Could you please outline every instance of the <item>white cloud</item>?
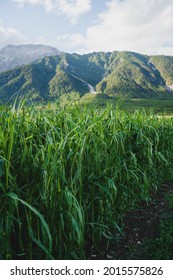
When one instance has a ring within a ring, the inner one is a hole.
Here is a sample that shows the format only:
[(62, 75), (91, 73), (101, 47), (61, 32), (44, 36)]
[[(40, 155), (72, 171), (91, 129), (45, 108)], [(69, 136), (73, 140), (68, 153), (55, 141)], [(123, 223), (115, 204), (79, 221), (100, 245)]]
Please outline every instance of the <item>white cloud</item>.
[[(62, 34), (56, 38), (56, 40), (51, 40), (52, 44), (53, 45), (62, 50), (70, 52), (85, 52), (100, 51), (127, 50), (150, 54), (166, 54), (173, 55), (173, 38), (172, 34), (173, 26), (173, 0), (105, 0), (106, 8), (104, 12), (98, 15), (94, 22), (90, 24), (86, 30), (85, 34), (71, 33)], [(22, 7), (26, 4), (38, 5), (42, 5), (46, 11), (62, 14), (69, 18), (72, 23), (75, 23), (78, 17), (91, 9), (92, 0), (11, 0)], [(39, 41), (44, 42), (45, 38), (40, 37)]]
[(57, 48), (66, 52), (75, 52), (82, 53), (84, 52), (83, 49), (85, 46), (85, 39), (83, 35), (81, 34), (76, 33), (68, 34), (70, 33), (67, 33), (57, 36), (56, 41), (56, 46)]
[(54, 12), (60, 14), (62, 14), (68, 17), (72, 23), (76, 23), (77, 18), (82, 14), (86, 13), (86, 12), (90, 11), (91, 7), (91, 0), (10, 0), (13, 2), (17, 3), (19, 8), (22, 8), (26, 5), (24, 4), (38, 5), (42, 5), (48, 13), (49, 12)]
[(64, 14), (69, 18), (70, 18), (73, 23), (77, 22), (76, 21), (76, 18), (81, 14), (88, 12), (91, 8), (91, 0), (74, 0), (68, 1), (70, 0), (59, 0), (59, 5), (60, 11)]
[(39, 4), (43, 1), (40, 0), (11, 0), (12, 2), (16, 2), (17, 3), (19, 8), (23, 8), (26, 3), (27, 5), (27, 3), (32, 5)]
[(49, 39), (47, 35), (41, 35), (35, 40), (34, 44), (36, 44), (47, 45), (49, 41)]
[(98, 51), (129, 50), (143, 53), (154, 54), (173, 54), (173, 38), (172, 34), (173, 22), (173, 0), (112, 0), (108, 2), (106, 11), (98, 15), (98, 23), (89, 27), (88, 27), (85, 38), (85, 46), (86, 52), (91, 51)]
[(0, 48), (1, 48), (9, 44), (22, 44), (27, 43), (27, 39), (17, 30), (13, 28), (8, 28), (4, 27), (1, 21), (0, 22)]

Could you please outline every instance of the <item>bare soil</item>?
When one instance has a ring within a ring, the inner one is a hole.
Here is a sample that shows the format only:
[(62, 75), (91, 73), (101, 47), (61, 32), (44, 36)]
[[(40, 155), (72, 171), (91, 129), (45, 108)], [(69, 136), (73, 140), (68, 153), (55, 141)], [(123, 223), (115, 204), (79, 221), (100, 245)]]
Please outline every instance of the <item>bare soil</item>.
[[(159, 227), (162, 220), (164, 219), (165, 213), (169, 211), (169, 204), (166, 198), (166, 195), (173, 194), (173, 184), (167, 183), (161, 186), (157, 192), (151, 194), (151, 198), (149, 202), (141, 201), (138, 206), (137, 209), (127, 212), (125, 216), (124, 221), (123, 235), (118, 234), (117, 242), (110, 242), (109, 247), (101, 253), (91, 252), (90, 259), (110, 259), (115, 260), (136, 259), (140, 260), (146, 258), (143, 254), (143, 244), (148, 240), (153, 240), (157, 238), (159, 233)], [(102, 244), (104, 249), (104, 244)]]

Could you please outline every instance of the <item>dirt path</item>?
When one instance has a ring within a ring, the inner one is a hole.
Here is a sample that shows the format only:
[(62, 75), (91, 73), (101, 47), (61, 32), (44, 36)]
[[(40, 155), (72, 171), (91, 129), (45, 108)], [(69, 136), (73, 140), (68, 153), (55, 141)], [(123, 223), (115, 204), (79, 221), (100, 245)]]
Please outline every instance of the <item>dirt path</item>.
[(135, 210), (127, 212), (125, 216), (124, 223), (124, 234), (123, 236), (119, 234), (118, 242), (110, 244), (108, 249), (103, 253), (99, 255), (95, 253), (91, 254), (91, 259), (110, 259), (114, 260), (117, 259), (121, 260), (126, 259), (145, 259), (144, 250), (145, 242), (149, 240), (154, 240), (158, 237), (159, 231), (159, 227), (161, 222), (164, 218), (165, 214), (169, 212), (169, 204), (166, 196), (173, 194), (173, 184), (163, 184), (157, 193), (151, 193), (151, 200), (148, 202), (144, 201), (140, 202), (138, 206)]
[[(151, 195), (151, 201), (147, 203), (145, 202), (141, 202), (138, 207), (138, 210), (134, 210), (127, 213), (125, 217), (125, 222), (124, 235), (125, 235), (121, 243), (121, 247), (119, 247), (115, 257), (118, 259), (124, 259), (128, 258), (129, 259), (133, 258), (138, 259), (142, 259), (144, 258), (143, 254), (141, 250), (141, 245), (147, 240), (155, 239), (157, 237), (160, 223), (165, 213), (168, 209), (168, 202), (165, 198), (166, 194), (172, 192), (172, 184), (164, 184), (158, 192)], [(133, 247), (134, 251), (132, 252)]]

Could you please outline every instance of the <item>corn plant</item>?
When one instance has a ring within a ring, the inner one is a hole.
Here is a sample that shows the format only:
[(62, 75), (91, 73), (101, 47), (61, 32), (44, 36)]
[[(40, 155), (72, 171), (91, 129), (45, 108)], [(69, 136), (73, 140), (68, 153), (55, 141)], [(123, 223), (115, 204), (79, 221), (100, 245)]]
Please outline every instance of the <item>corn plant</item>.
[(122, 234), (123, 216), (128, 209), (134, 207), (140, 199), (148, 199), (151, 191), (156, 190), (159, 185), (167, 176), (171, 175), (173, 159), (173, 118), (159, 118), (155, 115), (141, 111), (137, 111), (132, 114), (123, 111), (108, 104), (106, 108), (97, 108), (89, 106), (74, 106), (62, 108), (58, 105), (41, 108), (20, 104), (20, 106), (6, 107), (0, 107), (0, 244), (0, 259), (84, 259), (87, 254), (88, 246), (99, 250), (102, 240), (109, 241), (116, 238), (116, 234)]

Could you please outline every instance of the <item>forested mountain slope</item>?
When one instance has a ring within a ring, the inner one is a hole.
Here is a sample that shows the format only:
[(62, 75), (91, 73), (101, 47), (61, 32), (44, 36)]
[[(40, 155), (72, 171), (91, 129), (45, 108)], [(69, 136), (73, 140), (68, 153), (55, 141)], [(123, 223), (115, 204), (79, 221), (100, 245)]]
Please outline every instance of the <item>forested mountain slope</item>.
[(90, 92), (92, 87), (98, 92), (106, 93), (111, 96), (124, 95), (130, 97), (148, 98), (159, 94), (172, 93), (173, 77), (173, 57), (163, 56), (148, 56), (131, 52), (115, 52), (106, 53), (102, 52), (86, 54), (85, 55), (61, 53), (56, 56), (49, 56), (26, 65), (7, 71), (0, 73), (0, 99), (6, 101), (15, 96), (23, 96), (27, 95), (33, 99), (37, 100), (42, 99), (56, 99), (65, 94), (72, 92), (77, 92), (81, 95)]

